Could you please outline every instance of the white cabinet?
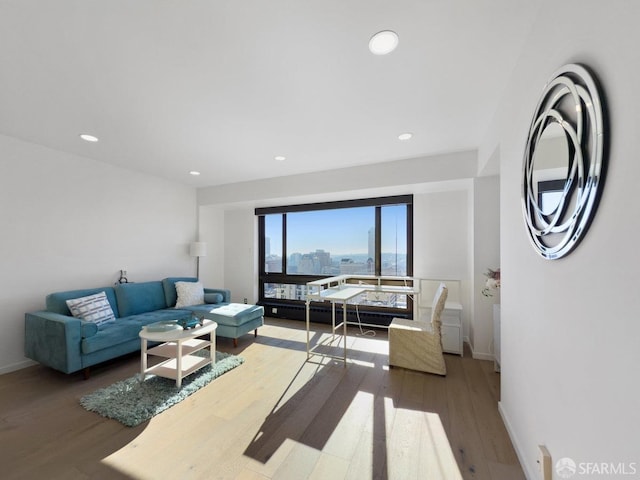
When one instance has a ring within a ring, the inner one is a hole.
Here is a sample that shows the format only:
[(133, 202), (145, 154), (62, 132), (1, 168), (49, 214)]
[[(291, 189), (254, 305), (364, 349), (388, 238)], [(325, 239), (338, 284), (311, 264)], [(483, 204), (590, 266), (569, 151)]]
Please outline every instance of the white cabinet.
[(442, 322), (442, 336), (443, 350), (448, 353), (463, 355), (462, 315), (462, 305), (457, 302), (446, 302), (441, 318)]

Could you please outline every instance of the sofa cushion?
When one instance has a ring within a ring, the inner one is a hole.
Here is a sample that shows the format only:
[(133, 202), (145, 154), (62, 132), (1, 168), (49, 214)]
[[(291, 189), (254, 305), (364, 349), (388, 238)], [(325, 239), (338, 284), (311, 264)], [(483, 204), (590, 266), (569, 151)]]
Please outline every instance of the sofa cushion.
[(253, 330), (256, 330), (264, 324), (263, 317), (261, 316), (246, 322), (241, 325), (236, 326), (234, 325), (226, 325), (219, 323), (216, 332), (216, 337), (234, 338), (237, 339)]
[(224, 296), (220, 293), (206, 293), (205, 291), (204, 296), (204, 302), (207, 304), (215, 304), (222, 303), (224, 300)]
[(186, 308), (205, 318), (213, 320), (222, 325), (227, 325), (238, 326), (257, 318), (261, 318), (264, 314), (264, 310), (262, 306), (232, 303), (220, 306), (201, 305), (186, 307)]
[(120, 344), (136, 338), (134, 336), (125, 334), (126, 326), (118, 321), (108, 325), (104, 328), (100, 330), (93, 336), (87, 338), (83, 338), (81, 342), (81, 350), (84, 355), (105, 349), (114, 347)]
[(78, 298), (87, 296), (102, 292), (105, 292), (107, 298), (116, 318), (120, 317), (115, 294), (113, 287), (98, 287), (100, 288), (95, 288), (75, 290), (53, 293), (46, 296), (46, 310), (50, 312), (57, 313), (63, 315), (71, 316), (71, 312), (66, 304), (66, 300)]
[(123, 343), (133, 340), (139, 340), (139, 333), (143, 326), (159, 321), (178, 320), (191, 317), (191, 312), (184, 310), (165, 309), (119, 318), (116, 322), (102, 326), (95, 335), (89, 338), (83, 338), (81, 346), (83, 354), (90, 354)]
[(196, 282), (199, 280), (194, 277), (169, 277), (162, 280), (165, 296), (166, 303), (167, 307), (172, 307), (176, 305), (177, 299), (177, 293), (175, 283), (180, 281), (185, 282)]
[(120, 316), (123, 317), (164, 309), (167, 307), (163, 286), (161, 281), (151, 281), (153, 282), (133, 283), (118, 284), (115, 288), (115, 290)]
[(99, 326), (103, 324), (115, 321), (115, 316), (104, 291), (91, 295), (73, 299), (66, 300), (67, 305), (73, 316), (98, 325)]
[(204, 288), (201, 282), (184, 282), (180, 281), (175, 283), (175, 286), (178, 297), (175, 306), (178, 309), (187, 306), (204, 304)]
[(98, 325), (94, 323), (90, 322), (82, 321), (81, 324), (81, 337), (83, 338), (87, 338), (95, 335), (98, 331)]

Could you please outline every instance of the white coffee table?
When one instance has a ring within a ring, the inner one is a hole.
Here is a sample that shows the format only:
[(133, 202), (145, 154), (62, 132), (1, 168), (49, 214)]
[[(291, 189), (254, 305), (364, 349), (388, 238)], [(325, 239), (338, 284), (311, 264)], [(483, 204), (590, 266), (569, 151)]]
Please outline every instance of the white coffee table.
[[(210, 320), (204, 320), (203, 325), (186, 331), (176, 324), (174, 328), (168, 324), (165, 331), (152, 331), (144, 326), (139, 334), (141, 341), (141, 367), (140, 380), (143, 381), (148, 373), (171, 379), (175, 379), (177, 388), (180, 388), (184, 377), (207, 365), (215, 363), (215, 352), (216, 342), (215, 335), (218, 324)], [(148, 355), (160, 356), (166, 359), (160, 363), (151, 367), (147, 367)], [(211, 353), (206, 357), (194, 355), (194, 353), (208, 347)], [(147, 347), (148, 341), (164, 343), (149, 349)], [(198, 338), (209, 334), (209, 339)]]

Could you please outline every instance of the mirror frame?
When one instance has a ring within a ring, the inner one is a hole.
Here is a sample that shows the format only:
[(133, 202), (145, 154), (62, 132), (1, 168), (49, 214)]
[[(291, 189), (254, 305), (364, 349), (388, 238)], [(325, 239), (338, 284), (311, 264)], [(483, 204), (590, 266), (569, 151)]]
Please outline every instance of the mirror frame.
[[(606, 143), (605, 118), (603, 103), (598, 85), (591, 73), (583, 65), (569, 64), (557, 70), (545, 86), (535, 111), (529, 130), (523, 161), (521, 200), (523, 212), (529, 238), (536, 252), (546, 259), (552, 260), (561, 258), (573, 250), (583, 238), (594, 216), (604, 183)], [(544, 214), (536, 194), (538, 190), (534, 182), (534, 157), (543, 132), (551, 123), (556, 123), (562, 127), (569, 146), (567, 175), (565, 179), (560, 179), (564, 184), (558, 207), (549, 214)], [(567, 104), (570, 108), (568, 115)]]

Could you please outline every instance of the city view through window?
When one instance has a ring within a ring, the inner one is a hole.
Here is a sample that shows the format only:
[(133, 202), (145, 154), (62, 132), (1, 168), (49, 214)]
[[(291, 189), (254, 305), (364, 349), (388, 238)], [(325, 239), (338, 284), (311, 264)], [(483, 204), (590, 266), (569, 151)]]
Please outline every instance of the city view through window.
[[(304, 275), (310, 276), (363, 275), (407, 276), (407, 205), (401, 204), (380, 206), (380, 270), (376, 273), (376, 223), (374, 206), (287, 213), (285, 218), (283, 214), (264, 215), (264, 273), (284, 273), (289, 276)], [(294, 300), (305, 300), (305, 284), (291, 283), (264, 283), (264, 298), (278, 298)], [(369, 294), (357, 299), (357, 303), (382, 306), (406, 307), (406, 295), (375, 295)], [(284, 259), (283, 224), (286, 220), (286, 263)]]

